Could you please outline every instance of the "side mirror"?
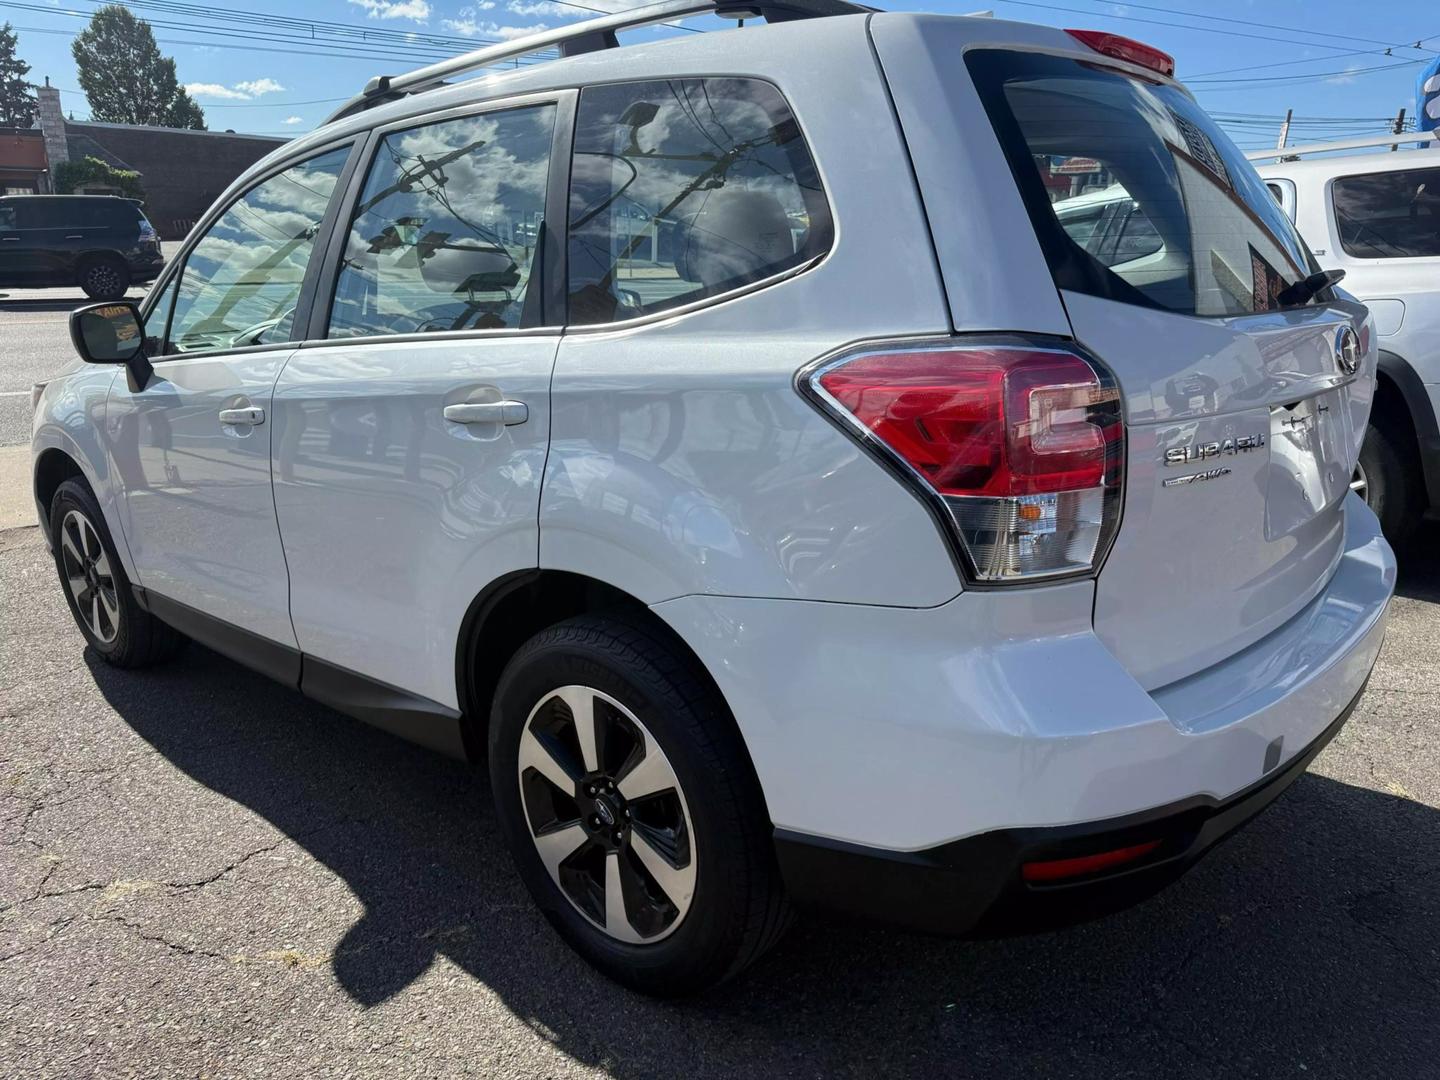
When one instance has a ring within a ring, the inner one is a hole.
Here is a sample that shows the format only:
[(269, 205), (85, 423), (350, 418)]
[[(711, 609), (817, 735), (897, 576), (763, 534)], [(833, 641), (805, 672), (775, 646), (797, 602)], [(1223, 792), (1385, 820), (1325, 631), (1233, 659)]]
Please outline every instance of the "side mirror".
[(143, 322), (136, 304), (128, 301), (115, 301), (78, 308), (71, 313), (69, 325), (72, 343), (83, 361), (99, 364), (125, 364), (138, 389), (143, 389), (154, 371), (144, 353), (145, 342)]

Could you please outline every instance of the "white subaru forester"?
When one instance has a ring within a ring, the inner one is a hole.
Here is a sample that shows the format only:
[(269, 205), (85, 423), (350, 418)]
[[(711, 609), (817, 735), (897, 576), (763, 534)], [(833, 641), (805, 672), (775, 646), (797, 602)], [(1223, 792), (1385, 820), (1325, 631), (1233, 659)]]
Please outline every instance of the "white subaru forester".
[[(223, 195), (140, 307), (115, 302), (75, 312), (71, 333), (85, 363), (44, 387), (34, 424), (35, 498), (72, 609), (90, 647), (119, 668), (151, 665), (193, 638), (326, 704), (448, 753), (487, 759), (499, 824), (536, 902), (575, 948), (614, 978), (654, 994), (691, 992), (741, 970), (779, 936), (793, 904), (821, 904), (926, 929), (979, 934), (1070, 921), (1153, 893), (1292, 782), (1349, 715), (1380, 649), (1396, 567), (1373, 514), (1348, 489), (1372, 399), (1376, 358), (1367, 310), (1335, 290), (1248, 163), (1177, 82), (1168, 56), (1122, 37), (977, 19), (876, 13), (840, 0), (772, 0), (717, 9), (771, 23), (620, 47), (615, 31), (718, 8), (709, 0), (671, 0), (372, 83), (319, 130), (277, 149)], [(1066, 201), (1122, 187), (1137, 234), (1102, 260), (1087, 250)], [(548, 48), (562, 57), (450, 85), (444, 79)]]

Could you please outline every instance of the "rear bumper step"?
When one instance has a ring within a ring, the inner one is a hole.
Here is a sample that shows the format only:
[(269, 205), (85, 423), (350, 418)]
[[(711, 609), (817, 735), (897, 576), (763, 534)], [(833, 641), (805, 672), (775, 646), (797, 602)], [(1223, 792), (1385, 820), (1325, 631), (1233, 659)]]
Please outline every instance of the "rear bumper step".
[[(778, 861), (791, 899), (801, 905), (938, 934), (989, 937), (1056, 928), (1118, 911), (1151, 896), (1175, 880), (1218, 843), (1262, 811), (1294, 783), (1350, 717), (1364, 692), (1363, 688), (1309, 746), (1256, 783), (1223, 801), (1201, 795), (1123, 817), (1062, 827), (999, 829), (918, 852), (893, 852), (780, 830), (774, 835)], [(1027, 882), (1021, 870), (1028, 863), (1073, 859), (1155, 843), (1159, 845), (1137, 860), (1086, 877), (1043, 884)]]

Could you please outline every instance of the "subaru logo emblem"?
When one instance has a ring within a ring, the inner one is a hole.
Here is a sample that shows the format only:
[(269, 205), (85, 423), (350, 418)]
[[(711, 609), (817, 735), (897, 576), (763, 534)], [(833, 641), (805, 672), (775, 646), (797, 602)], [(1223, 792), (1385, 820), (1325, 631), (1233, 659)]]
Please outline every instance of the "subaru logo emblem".
[(596, 813), (607, 828), (615, 824), (615, 816), (612, 809), (604, 799), (598, 799), (595, 804)]
[(1336, 362), (1339, 369), (1344, 375), (1352, 375), (1356, 373), (1362, 360), (1359, 339), (1353, 328), (1347, 326), (1342, 329), (1337, 337), (1335, 345)]

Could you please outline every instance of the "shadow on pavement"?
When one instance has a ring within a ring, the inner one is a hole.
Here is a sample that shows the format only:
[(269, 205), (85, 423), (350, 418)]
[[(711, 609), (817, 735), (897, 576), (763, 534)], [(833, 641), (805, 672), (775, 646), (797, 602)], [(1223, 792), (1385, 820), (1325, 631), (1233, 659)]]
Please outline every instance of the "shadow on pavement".
[(1396, 594), (1414, 599), (1440, 602), (1440, 523), (1425, 523), (1419, 530), (1407, 547), (1397, 554), (1399, 573)]
[(443, 954), (573, 1057), (621, 1076), (873, 1075), (1100, 1076), (1210, 1075), (1419, 1076), (1433, 1069), (1439, 1052), (1440, 813), (1415, 802), (1311, 775), (1181, 882), (1137, 909), (1061, 933), (991, 942), (958, 942), (803, 920), (773, 954), (739, 980), (705, 997), (676, 1005), (638, 998), (601, 979), (566, 949), (533, 907), (512, 870), (494, 824), (483, 774), (408, 746), (309, 702), (196, 646), (182, 660), (142, 675), (114, 671), (87, 653), (94, 679), (120, 716), (173, 763), (200, 783), (265, 817), (343, 880), (366, 909), (335, 950), (332, 970), (346, 993), (365, 1006), (380, 1004), (403, 990)]

